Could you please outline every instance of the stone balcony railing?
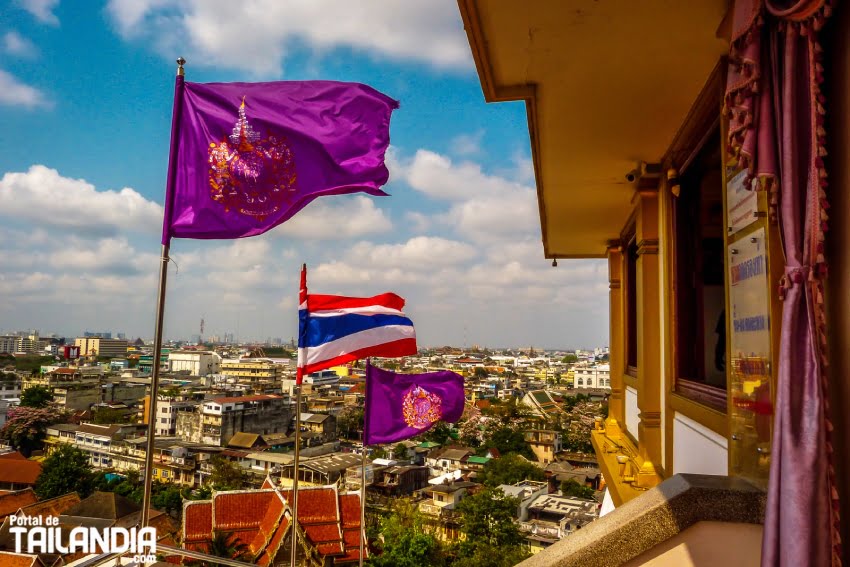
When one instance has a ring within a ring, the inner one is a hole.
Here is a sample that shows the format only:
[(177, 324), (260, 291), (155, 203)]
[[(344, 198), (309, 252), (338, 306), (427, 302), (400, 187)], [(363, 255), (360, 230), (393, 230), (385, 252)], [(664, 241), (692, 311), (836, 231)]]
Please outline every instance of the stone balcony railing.
[(726, 567), (741, 567), (759, 564), (766, 495), (763, 491), (739, 478), (707, 475), (677, 474), (618, 507), (614, 511), (584, 527), (520, 564), (524, 567), (611, 567), (623, 565), (630, 567), (650, 564), (654, 566), (719, 565)]

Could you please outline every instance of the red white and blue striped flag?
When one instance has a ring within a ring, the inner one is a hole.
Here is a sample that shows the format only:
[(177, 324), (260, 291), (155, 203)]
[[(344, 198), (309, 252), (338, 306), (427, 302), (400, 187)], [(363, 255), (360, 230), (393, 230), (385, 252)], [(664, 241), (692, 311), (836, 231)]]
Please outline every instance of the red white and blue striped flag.
[(297, 383), (301, 384), (303, 375), (367, 357), (397, 357), (415, 355), (417, 351), (415, 332), (412, 321), (402, 312), (405, 302), (400, 296), (390, 293), (364, 298), (314, 294), (307, 294), (306, 277), (306, 267), (302, 267), (299, 303), (299, 330)]

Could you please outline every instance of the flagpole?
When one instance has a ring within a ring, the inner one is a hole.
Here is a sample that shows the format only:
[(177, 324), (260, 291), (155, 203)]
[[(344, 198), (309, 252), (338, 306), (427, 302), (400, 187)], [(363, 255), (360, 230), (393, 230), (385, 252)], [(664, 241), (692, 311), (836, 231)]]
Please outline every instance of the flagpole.
[(366, 497), (366, 464), (367, 444), (366, 446), (368, 422), (366, 418), (365, 405), (369, 403), (369, 374), (371, 363), (370, 358), (367, 358), (365, 364), (365, 393), (364, 412), (363, 441), (361, 465), (361, 498), (359, 544), (359, 567), (363, 567), (364, 560), (365, 534), (365, 519)]
[(307, 294), (306, 275), (306, 263), (303, 263), (301, 268), (299, 298), (299, 336), (297, 358), (296, 381), (296, 413), (294, 459), (294, 469), (292, 489), (292, 525), (291, 548), (291, 567), (295, 567), (297, 550), (298, 489), (300, 449), (301, 415), (302, 387), (305, 360), (301, 349), (306, 348), (305, 337), (301, 335), (306, 332), (305, 322), (301, 320), (301, 308), (306, 309)]
[[(155, 329), (153, 361), (149, 395), (147, 443), (145, 457), (145, 467), (142, 508), (140, 526), (147, 527), (150, 517), (151, 495), (156, 417), (163, 329), (168, 267), (170, 246), (170, 238), (164, 238), (162, 242), (160, 272)], [(178, 65), (176, 76), (172, 123), (171, 142), (166, 189), (166, 213), (169, 209), (168, 202), (173, 193), (177, 164), (177, 137), (182, 100), (182, 96), (185, 58), (179, 57), (176, 61)], [(170, 219), (165, 215), (164, 220), (164, 234), (166, 232)]]
[(364, 561), (365, 520), (366, 483), (366, 470), (367, 448), (364, 443), (362, 454), (361, 465), (361, 503), (360, 518), (359, 551), (359, 567), (363, 567)]
[(300, 366), (297, 370), (296, 391), (296, 414), (295, 435), (294, 458), (294, 469), (292, 489), (292, 500), (293, 522), (291, 553), (291, 566), (295, 567), (296, 563), (297, 546), (298, 492), (299, 470), (300, 442), (300, 412), (302, 396), (300, 383), (303, 370)]

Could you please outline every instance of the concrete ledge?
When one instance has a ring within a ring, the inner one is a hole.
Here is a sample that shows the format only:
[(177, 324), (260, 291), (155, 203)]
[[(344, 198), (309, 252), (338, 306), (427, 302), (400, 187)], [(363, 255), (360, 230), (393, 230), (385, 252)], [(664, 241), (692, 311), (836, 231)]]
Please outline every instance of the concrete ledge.
[(746, 481), (733, 477), (686, 474), (678, 474), (619, 507), (612, 512), (520, 564), (523, 567), (613, 567), (621, 565), (660, 544), (700, 521), (729, 522), (763, 524), (767, 494)]

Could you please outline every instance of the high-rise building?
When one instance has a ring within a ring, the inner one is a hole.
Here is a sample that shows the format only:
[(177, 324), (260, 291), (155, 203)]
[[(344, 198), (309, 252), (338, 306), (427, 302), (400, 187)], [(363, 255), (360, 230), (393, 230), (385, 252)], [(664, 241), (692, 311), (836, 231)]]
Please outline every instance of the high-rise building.
[(100, 357), (115, 357), (126, 356), (128, 344), (126, 340), (113, 339), (104, 337), (83, 337), (75, 339), (75, 346), (80, 347), (80, 356), (87, 356), (92, 355)]

